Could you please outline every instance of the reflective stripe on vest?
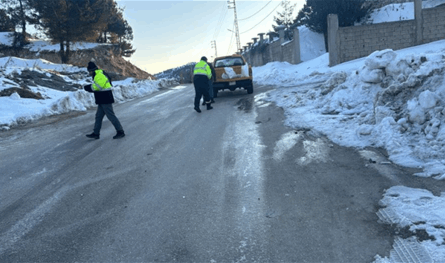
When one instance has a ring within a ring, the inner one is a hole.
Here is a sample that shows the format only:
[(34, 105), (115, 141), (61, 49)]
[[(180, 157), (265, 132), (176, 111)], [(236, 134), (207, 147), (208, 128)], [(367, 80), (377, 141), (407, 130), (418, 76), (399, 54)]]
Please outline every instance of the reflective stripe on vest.
[(93, 81), (94, 82), (92, 86), (93, 91), (106, 91), (111, 89), (111, 85), (107, 77), (104, 75), (102, 70), (96, 70), (95, 72), (96, 74)]
[[(93, 86), (95, 85), (98, 90), (95, 89), (95, 91), (105, 91), (109, 89), (110, 89), (110, 87), (106, 88), (102, 87), (100, 84), (95, 81), (94, 80), (94, 84)], [(109, 81), (107, 79), (107, 82), (105, 83), (106, 87), (108, 83), (109, 85)]]
[(204, 61), (202, 59), (200, 62), (195, 65), (194, 71), (194, 75), (204, 75), (208, 77), (210, 79), (212, 75), (209, 65)]

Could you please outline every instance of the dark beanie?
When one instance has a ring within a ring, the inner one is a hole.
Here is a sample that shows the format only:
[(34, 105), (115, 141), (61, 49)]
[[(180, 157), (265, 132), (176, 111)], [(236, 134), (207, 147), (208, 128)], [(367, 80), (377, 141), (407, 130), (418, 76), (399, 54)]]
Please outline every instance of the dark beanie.
[(90, 71), (92, 71), (98, 69), (98, 68), (95, 63), (90, 61), (91, 62), (88, 62), (87, 70)]
[(207, 58), (204, 56), (200, 58), (202, 59), (200, 60), (203, 60), (207, 62)]

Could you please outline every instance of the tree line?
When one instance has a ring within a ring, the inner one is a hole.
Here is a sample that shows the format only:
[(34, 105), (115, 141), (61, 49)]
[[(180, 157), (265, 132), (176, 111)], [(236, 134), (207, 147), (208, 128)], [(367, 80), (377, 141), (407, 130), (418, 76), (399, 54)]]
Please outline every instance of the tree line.
[(70, 55), (70, 44), (82, 41), (100, 43), (110, 43), (118, 45), (121, 48), (122, 56), (130, 57), (135, 51), (132, 46), (131, 42), (133, 39), (133, 30), (123, 16), (124, 9), (118, 6), (115, 0), (0, 0), (0, 31), (14, 31), (14, 46), (20, 48), (25, 46), (28, 42), (29, 34), (26, 27), (31, 24), (41, 32), (54, 43), (59, 44), (62, 63), (68, 63)]
[(281, 4), (283, 11), (281, 12), (277, 12), (277, 16), (273, 17), (276, 24), (272, 26), (274, 31), (277, 32), (280, 27), (284, 27), (285, 33), (285, 38), (289, 39), (293, 38), (291, 29), (296, 26), (304, 25), (315, 32), (324, 34), (326, 50), (328, 50), (327, 41), (327, 30), (328, 32), (327, 17), (330, 14), (337, 14), (338, 16), (340, 27), (353, 26), (356, 22), (360, 22), (364, 18), (368, 16), (372, 7), (372, 3), (368, 0), (306, 0), (306, 3), (294, 19), (293, 15), (296, 4), (292, 5), (289, 0), (283, 0)]

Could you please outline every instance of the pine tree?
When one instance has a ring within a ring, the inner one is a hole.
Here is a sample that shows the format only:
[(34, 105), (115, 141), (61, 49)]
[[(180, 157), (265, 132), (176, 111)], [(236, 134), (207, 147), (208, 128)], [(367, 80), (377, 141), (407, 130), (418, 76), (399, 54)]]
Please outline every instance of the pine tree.
[(274, 16), (274, 21), (277, 25), (272, 25), (274, 32), (278, 32), (280, 27), (284, 26), (285, 34), (285, 38), (290, 39), (294, 38), (293, 37), (290, 28), (294, 23), (293, 18), (293, 13), (296, 6), (296, 4), (291, 4), (289, 0), (283, 0), (281, 3), (281, 7), (283, 8), (283, 12), (277, 12), (277, 16)]
[(101, 14), (98, 24), (99, 32), (98, 30), (97, 42), (102, 43), (111, 43), (119, 45), (122, 51), (121, 55), (129, 57), (135, 52), (130, 42), (133, 40), (133, 31), (131, 27), (128, 23), (124, 18), (124, 9), (118, 6), (114, 0), (105, 0), (105, 4), (101, 6), (102, 10), (95, 10)]
[(337, 14), (338, 16), (340, 27), (353, 26), (355, 22), (358, 22), (370, 12), (370, 5), (367, 4), (367, 0), (328, 0), (330, 1), (322, 0), (307, 0), (305, 5), (298, 15), (294, 23), (301, 26), (303, 24), (307, 26), (313, 31), (324, 34), (326, 48), (328, 51), (327, 38), (327, 16), (330, 14)]
[(0, 3), (6, 6), (6, 13), (9, 18), (9, 22), (14, 25), (12, 31), (15, 31), (16, 26), (21, 28), (21, 34), (15, 34), (15, 38), (14, 42), (17, 42), (19, 46), (23, 46), (26, 42), (26, 28), (27, 24), (30, 20), (30, 15), (33, 10), (30, 8), (28, 0), (0, 0)]
[(7, 32), (14, 31), (15, 27), (15, 25), (7, 14), (6, 10), (2, 9), (0, 9), (0, 31), (5, 32)]
[(67, 63), (69, 60), (71, 43), (79, 41), (94, 41), (97, 36), (97, 32), (100, 26), (102, 12), (97, 11), (102, 10), (106, 0), (29, 0), (31, 5), (37, 12), (33, 15), (39, 29), (43, 30), (44, 34), (51, 38), (53, 42), (60, 44), (60, 54), (62, 63)]

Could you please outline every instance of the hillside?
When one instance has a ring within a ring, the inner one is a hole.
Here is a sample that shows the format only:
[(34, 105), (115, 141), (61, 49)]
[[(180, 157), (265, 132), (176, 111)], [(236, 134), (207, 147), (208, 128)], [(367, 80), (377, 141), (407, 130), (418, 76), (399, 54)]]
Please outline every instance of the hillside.
[[(82, 43), (74, 43), (71, 47), (70, 59), (69, 64), (80, 67), (86, 67), (89, 61), (94, 60), (98, 66), (111, 74), (114, 79), (121, 80), (130, 77), (138, 79), (155, 79), (154, 76), (146, 72), (124, 59), (121, 55), (122, 51), (118, 46), (110, 44)], [(11, 47), (12, 40), (10, 36), (10, 32), (4, 32), (0, 34), (2, 40), (0, 43), (0, 57), (16, 57), (24, 59), (43, 59), (55, 63), (62, 63), (58, 51), (60, 48), (58, 44), (52, 44), (47, 41), (34, 39), (29, 42), (32, 42), (21, 49)]]
[(166, 70), (160, 73), (154, 75), (157, 79), (161, 79), (164, 78), (169, 79), (174, 79), (180, 83), (182, 84), (187, 83), (192, 83), (192, 70), (194, 66), (197, 63), (193, 62), (192, 62), (185, 65), (175, 68)]

